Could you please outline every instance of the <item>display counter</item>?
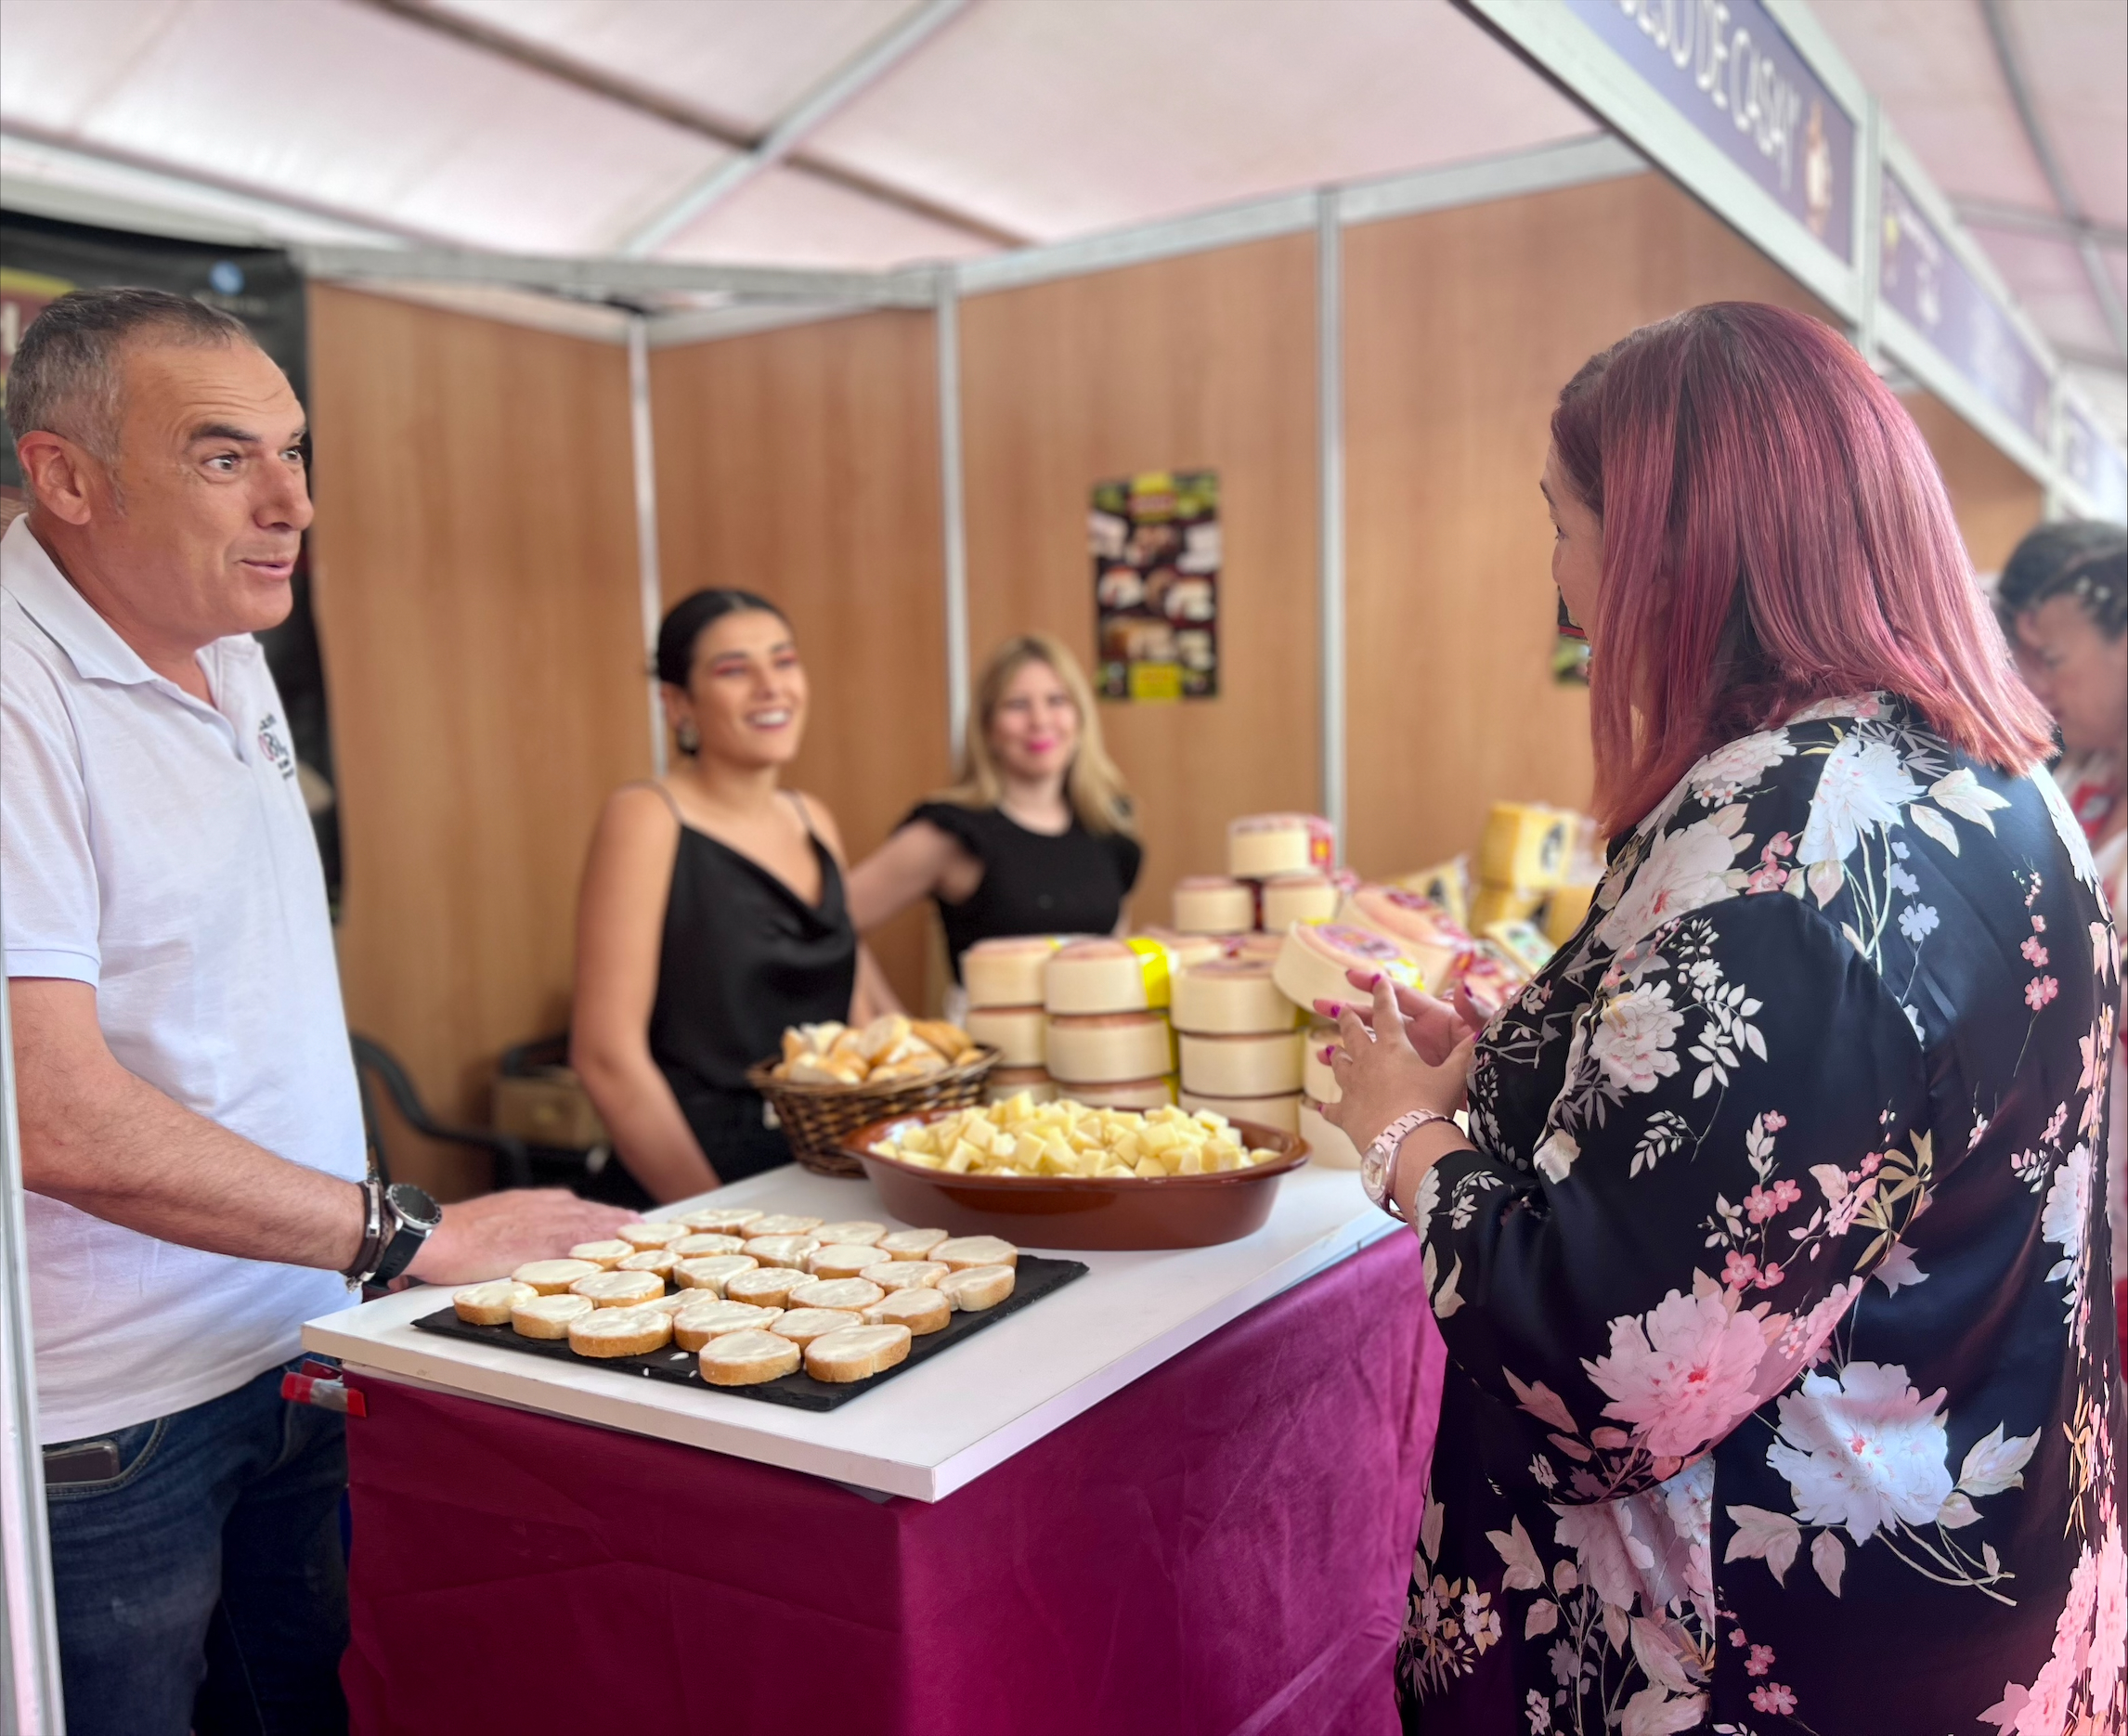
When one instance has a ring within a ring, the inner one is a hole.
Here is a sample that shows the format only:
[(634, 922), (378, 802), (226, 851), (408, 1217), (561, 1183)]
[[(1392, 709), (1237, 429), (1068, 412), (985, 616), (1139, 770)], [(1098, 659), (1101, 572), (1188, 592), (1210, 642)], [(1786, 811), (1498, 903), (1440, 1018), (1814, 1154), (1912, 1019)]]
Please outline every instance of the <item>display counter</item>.
[[(1351, 1173), (1304, 1170), (1285, 1179), (1269, 1224), (1239, 1243), (1174, 1252), (1082, 1253), (1088, 1275), (832, 1412), (813, 1413), (437, 1337), (409, 1324), (445, 1298), (411, 1291), (310, 1323), (305, 1346), (343, 1360), (369, 1414), (350, 1420), (353, 1641), (345, 1672), (357, 1732), (585, 1730), (936, 1731), (1385, 1732), (1395, 1727), (1388, 1677), (1433, 1440), (1443, 1354), (1423, 1299), (1417, 1244), (1365, 1205)], [(836, 1216), (881, 1215), (870, 1185), (783, 1170), (722, 1190), (718, 1202)]]

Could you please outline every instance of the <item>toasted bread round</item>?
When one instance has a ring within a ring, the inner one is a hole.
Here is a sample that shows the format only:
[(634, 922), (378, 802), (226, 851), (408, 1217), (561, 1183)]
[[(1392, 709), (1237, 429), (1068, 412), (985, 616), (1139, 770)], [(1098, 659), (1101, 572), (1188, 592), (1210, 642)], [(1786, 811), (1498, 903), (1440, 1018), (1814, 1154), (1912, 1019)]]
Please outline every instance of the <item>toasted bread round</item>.
[(629, 1241), (637, 1250), (662, 1248), (690, 1233), (689, 1226), (676, 1222), (661, 1221), (646, 1221), (621, 1224), (614, 1232), (617, 1238)]
[(803, 1354), (796, 1342), (767, 1330), (754, 1328), (730, 1333), (703, 1346), (697, 1357), (702, 1379), (710, 1385), (732, 1387), (764, 1383), (798, 1370)]
[(673, 1341), (681, 1351), (699, 1351), (715, 1339), (741, 1330), (769, 1328), (781, 1315), (782, 1310), (752, 1306), (747, 1303), (711, 1300), (673, 1314)]
[(793, 1290), (813, 1280), (804, 1271), (787, 1267), (758, 1266), (751, 1271), (738, 1274), (724, 1281), (723, 1293), (726, 1299), (781, 1309), (787, 1307)]
[(596, 1311), (596, 1305), (588, 1298), (566, 1293), (538, 1295), (514, 1307), (511, 1316), (511, 1324), (515, 1333), (527, 1338), (544, 1340), (566, 1339), (571, 1323)]
[(948, 1239), (947, 1232), (941, 1229), (916, 1228), (895, 1231), (883, 1236), (875, 1246), (888, 1258), (896, 1261), (918, 1261), (932, 1259), (932, 1250)]
[(646, 1249), (631, 1253), (616, 1264), (616, 1270), (649, 1272), (663, 1277), (668, 1276), (680, 1263), (680, 1257), (669, 1249)]
[(821, 1224), (807, 1233), (813, 1235), (824, 1246), (874, 1246), (886, 1235), (886, 1225), (873, 1221), (854, 1220)]
[(806, 1372), (825, 1382), (847, 1383), (868, 1379), (906, 1359), (911, 1346), (913, 1334), (905, 1325), (853, 1326), (823, 1335), (805, 1345)]
[(710, 1207), (689, 1211), (679, 1220), (693, 1232), (745, 1236), (753, 1234), (749, 1226), (764, 1215), (759, 1210)]
[(553, 1295), (568, 1291), (573, 1284), (602, 1270), (599, 1264), (589, 1260), (559, 1259), (530, 1262), (518, 1267), (510, 1276), (516, 1281), (528, 1284), (540, 1295)]
[(977, 1236), (945, 1240), (936, 1246), (928, 1257), (957, 1272), (983, 1266), (1016, 1267), (1019, 1250), (1012, 1244), (993, 1236)]
[(841, 1245), (824, 1244), (809, 1254), (807, 1263), (809, 1272), (821, 1278), (850, 1278), (857, 1276), (864, 1268), (878, 1262), (878, 1250), (868, 1245)]
[(601, 1309), (629, 1308), (653, 1301), (663, 1295), (665, 1289), (664, 1279), (653, 1272), (631, 1272), (616, 1270), (595, 1273), (579, 1279), (570, 1287), (572, 1293), (590, 1299)]
[(452, 1303), (458, 1317), (466, 1323), (484, 1326), (499, 1326), (508, 1324), (515, 1307), (533, 1299), (538, 1293), (529, 1285), (509, 1277), (461, 1288), (453, 1293)]
[(857, 1312), (877, 1301), (885, 1293), (881, 1287), (858, 1277), (817, 1279), (798, 1287), (790, 1293), (791, 1307), (840, 1309)]
[(609, 1239), (581, 1243), (569, 1250), (569, 1258), (593, 1263), (603, 1269), (610, 1269), (636, 1251), (634, 1245), (616, 1237)]
[(793, 1236), (810, 1236), (822, 1223), (821, 1219), (811, 1216), (789, 1214), (772, 1214), (756, 1219), (748, 1227), (746, 1233), (749, 1237)]
[(856, 1311), (822, 1308), (798, 1308), (785, 1312), (768, 1329), (803, 1347), (813, 1339), (845, 1327), (862, 1324), (861, 1316)]
[(1013, 1294), (1016, 1277), (1014, 1268), (1000, 1265), (978, 1267), (953, 1273), (937, 1286), (954, 1310), (960, 1312), (980, 1312), (994, 1307)]
[(867, 1267), (858, 1276), (888, 1291), (934, 1288), (939, 1280), (948, 1276), (950, 1269), (941, 1263), (893, 1260), (887, 1263)]
[(757, 1237), (745, 1243), (742, 1250), (764, 1265), (785, 1266), (803, 1271), (808, 1258), (820, 1245), (814, 1237), (803, 1235), (793, 1234)]
[(569, 1324), (568, 1343), (576, 1354), (591, 1358), (607, 1359), (647, 1354), (665, 1346), (672, 1338), (673, 1321), (669, 1315), (649, 1308), (602, 1308)]
[(891, 1292), (860, 1312), (865, 1324), (904, 1326), (913, 1335), (923, 1336), (941, 1330), (951, 1322), (952, 1306), (945, 1295), (932, 1288), (911, 1288)]
[(681, 1261), (737, 1253), (743, 1249), (743, 1239), (733, 1235), (703, 1232), (686, 1236), (668, 1245), (668, 1250)]
[(727, 1280), (740, 1274), (759, 1269), (758, 1262), (751, 1256), (735, 1251), (681, 1261), (671, 1275), (673, 1281), (684, 1289), (707, 1289), (722, 1296)]

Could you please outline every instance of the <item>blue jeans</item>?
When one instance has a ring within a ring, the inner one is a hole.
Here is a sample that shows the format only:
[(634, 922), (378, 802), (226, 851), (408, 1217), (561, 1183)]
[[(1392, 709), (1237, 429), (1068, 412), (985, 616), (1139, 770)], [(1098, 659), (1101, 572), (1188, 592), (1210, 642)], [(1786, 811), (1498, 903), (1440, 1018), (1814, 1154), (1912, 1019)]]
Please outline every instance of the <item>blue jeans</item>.
[(67, 1724), (70, 1736), (330, 1736), (347, 1728), (337, 1668), (348, 1637), (345, 1573), (338, 1513), (347, 1476), (343, 1417), (280, 1399), (279, 1367), (225, 1395), (184, 1411), (113, 1432), (121, 1471), (107, 1481), (49, 1486), (47, 1494)]

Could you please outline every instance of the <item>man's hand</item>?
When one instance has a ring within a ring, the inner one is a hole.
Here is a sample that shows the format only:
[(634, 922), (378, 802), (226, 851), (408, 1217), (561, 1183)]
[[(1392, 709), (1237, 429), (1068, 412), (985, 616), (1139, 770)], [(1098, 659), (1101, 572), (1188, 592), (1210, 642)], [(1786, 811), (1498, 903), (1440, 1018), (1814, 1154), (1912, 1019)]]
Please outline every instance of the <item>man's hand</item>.
[(619, 1207), (586, 1200), (562, 1188), (500, 1191), (446, 1207), (438, 1228), (427, 1238), (410, 1264), (408, 1275), (429, 1284), (450, 1285), (478, 1282), (508, 1275), (515, 1267), (532, 1260), (560, 1257), (577, 1243), (608, 1238), (616, 1226), (636, 1215)]

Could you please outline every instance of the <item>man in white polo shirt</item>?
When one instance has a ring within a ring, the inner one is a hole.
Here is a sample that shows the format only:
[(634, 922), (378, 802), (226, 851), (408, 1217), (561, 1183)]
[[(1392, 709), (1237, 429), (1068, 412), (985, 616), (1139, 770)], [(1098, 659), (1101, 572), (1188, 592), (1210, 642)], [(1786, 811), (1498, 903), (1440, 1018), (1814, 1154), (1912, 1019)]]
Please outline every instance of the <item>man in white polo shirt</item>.
[(55, 300), (22, 336), (7, 381), (7, 413), (33, 506), (0, 538), (0, 906), (16, 1049), (39, 1393), (69, 1730), (76, 1736), (344, 1729), (336, 1674), (346, 1622), (338, 1518), (345, 1453), (338, 1417), (278, 1397), (304, 1318), (346, 1303), (349, 1283), (403, 1273), (438, 1283), (485, 1277), (610, 1228), (619, 1213), (559, 1192), (505, 1194), (438, 1211), (418, 1189), (382, 1190), (370, 1180), (320, 870), (278, 694), (253, 633), (284, 618), (301, 532), (309, 521), (302, 409), (277, 367), (227, 316), (160, 291), (102, 289)]

